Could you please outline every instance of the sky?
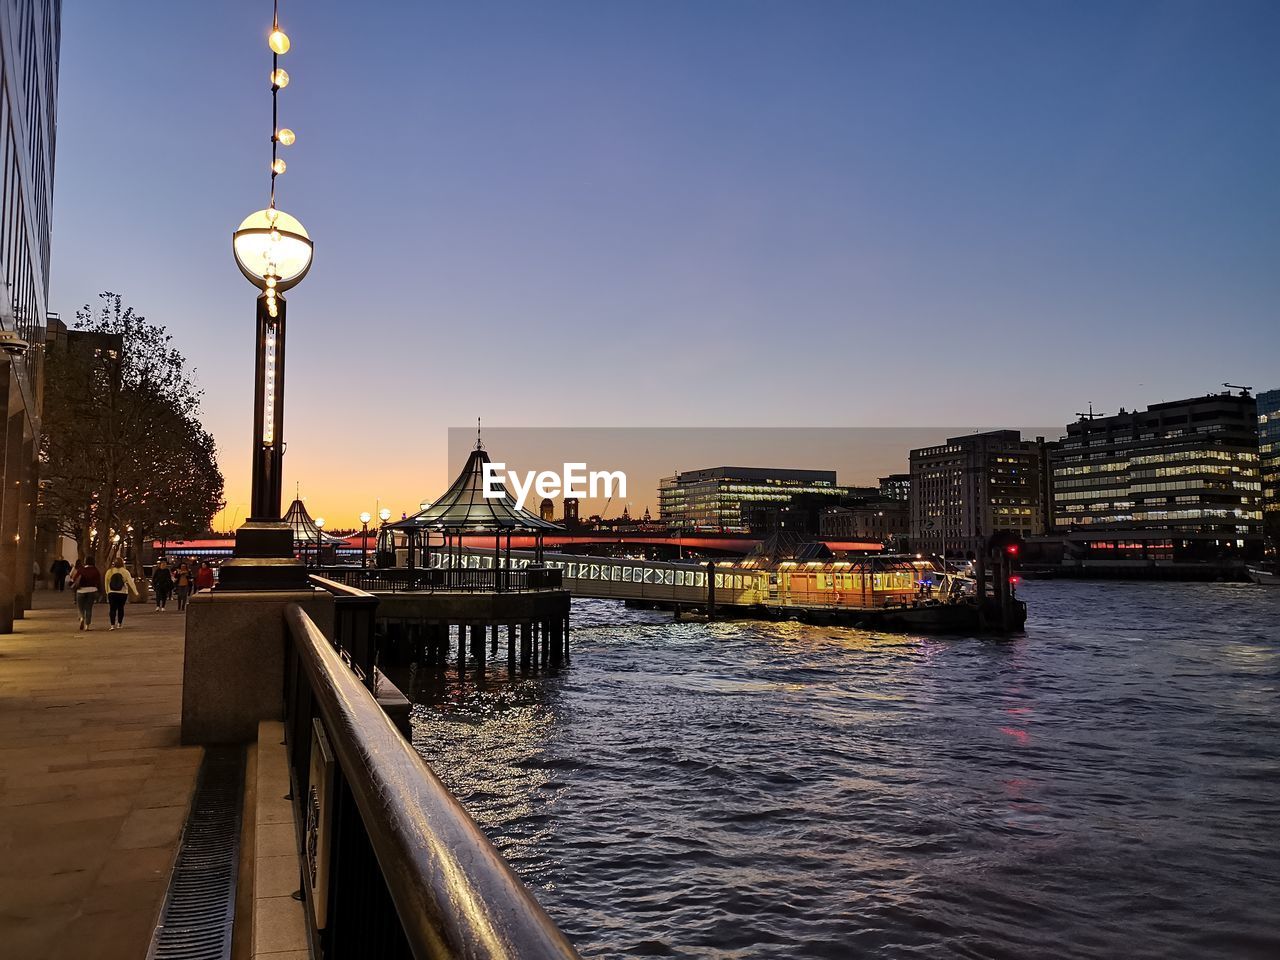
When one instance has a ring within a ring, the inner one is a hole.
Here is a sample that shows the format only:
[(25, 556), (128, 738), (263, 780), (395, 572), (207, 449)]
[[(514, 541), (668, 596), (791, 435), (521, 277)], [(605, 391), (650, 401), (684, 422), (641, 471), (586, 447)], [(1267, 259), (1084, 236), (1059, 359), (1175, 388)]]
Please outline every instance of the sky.
[[(281, 26), (292, 38), (280, 123), (296, 131), (277, 203), (304, 223), (317, 244), (312, 274), (289, 295), (284, 484), (337, 527), (381, 503), (399, 515), (448, 484), (448, 429), (483, 421), (496, 427), (859, 426), (1066, 423), (1091, 400), (1102, 413), (1211, 392), (1224, 382), (1280, 387), (1280, 176), (1280, 5), (1270, 2), (798, 2), (743, 0), (395, 3), (281, 0)], [(230, 237), (241, 218), (267, 204), (270, 122), (267, 0), (189, 4), (64, 0), (51, 306), (66, 318), (107, 289), (171, 331), (205, 392), (201, 417), (218, 442), (229, 502), (219, 528), (243, 520), (249, 498), (255, 292), (233, 265)]]

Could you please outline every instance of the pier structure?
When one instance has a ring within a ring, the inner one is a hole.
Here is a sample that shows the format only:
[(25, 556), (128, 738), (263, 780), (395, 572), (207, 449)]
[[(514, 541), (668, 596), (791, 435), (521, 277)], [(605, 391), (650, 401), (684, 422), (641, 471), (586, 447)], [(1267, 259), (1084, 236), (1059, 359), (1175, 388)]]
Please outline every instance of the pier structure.
[[(438, 499), (403, 521), (384, 525), (379, 535), (377, 555), (381, 558), (405, 557), (408, 565), (402, 569), (343, 570), (330, 573), (378, 597), (379, 653), (387, 663), (410, 660), (424, 667), (443, 670), (453, 662), (461, 674), (470, 669), (484, 671), (488, 662), (505, 659), (509, 670), (527, 672), (568, 662), (569, 592), (562, 588), (561, 572), (543, 564), (543, 538), (563, 528), (519, 507), (504, 488), (499, 496), (485, 496), (485, 465), (491, 460), (479, 439), (456, 479)], [(482, 552), (488, 561), (483, 568), (466, 564), (463, 557)], [(532, 547), (519, 552), (519, 564), (513, 556), (512, 543), (516, 538)]]

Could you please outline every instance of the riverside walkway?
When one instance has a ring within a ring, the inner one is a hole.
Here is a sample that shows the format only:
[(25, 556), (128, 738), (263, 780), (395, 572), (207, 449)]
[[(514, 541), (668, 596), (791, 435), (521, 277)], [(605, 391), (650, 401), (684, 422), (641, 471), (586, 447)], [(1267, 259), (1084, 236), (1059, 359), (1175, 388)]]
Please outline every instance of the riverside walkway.
[(40, 590), (35, 594), (35, 606), (0, 643), (0, 955), (36, 960), (144, 957), (159, 913), (202, 756), (202, 748), (179, 746), (182, 689), (184, 616), (170, 603), (168, 612), (155, 613), (151, 604), (130, 604), (125, 630), (108, 631), (106, 606), (98, 607), (91, 632), (79, 632), (70, 594)]

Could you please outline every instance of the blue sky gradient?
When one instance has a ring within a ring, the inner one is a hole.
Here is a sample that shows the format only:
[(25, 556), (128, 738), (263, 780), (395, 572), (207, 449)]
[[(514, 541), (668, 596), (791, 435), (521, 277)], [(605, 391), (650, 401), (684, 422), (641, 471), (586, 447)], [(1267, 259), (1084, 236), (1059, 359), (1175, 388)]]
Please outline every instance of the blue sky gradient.
[[(1277, 306), (1280, 302), (1280, 5), (1269, 3), (650, 2), (388, 3), (282, 0), (281, 20), (295, 47), (282, 61), (294, 81), (281, 95), (282, 123), (298, 132), (278, 201), (313, 232), (317, 253), (312, 275), (290, 295), (286, 479), (337, 522), (373, 502), (415, 504), (445, 483), (446, 427), (485, 421), (508, 426), (1065, 423), (1091, 399), (1103, 412), (1211, 391), (1223, 381), (1280, 387)], [(266, 205), (270, 3), (65, 2), (51, 304), (65, 315), (108, 288), (172, 330), (207, 390), (206, 420), (220, 443), (232, 509), (248, 500), (253, 293), (231, 261), (230, 233), (245, 214)]]

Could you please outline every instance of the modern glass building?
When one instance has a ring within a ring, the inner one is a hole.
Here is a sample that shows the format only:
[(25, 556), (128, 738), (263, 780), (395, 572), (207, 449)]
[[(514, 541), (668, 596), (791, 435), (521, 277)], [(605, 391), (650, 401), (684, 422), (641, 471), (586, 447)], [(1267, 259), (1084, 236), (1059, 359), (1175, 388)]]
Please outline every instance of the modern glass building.
[(14, 618), (21, 617), (29, 606), (32, 577), (43, 358), (51, 245), (52, 194), (56, 140), (56, 109), (61, 7), (59, 0), (0, 0), (0, 280), (0, 425), (0, 472), (3, 478), (0, 511), (0, 633), (11, 632)]
[(833, 504), (850, 491), (837, 485), (835, 471), (723, 466), (679, 473), (659, 480), (659, 519), (671, 532), (750, 532), (752, 514), (763, 506), (782, 506), (803, 495), (829, 496)]
[(1257, 394), (1259, 458), (1264, 532), (1271, 552), (1280, 552), (1280, 388)]
[(1256, 402), (1247, 392), (1219, 394), (1154, 405), (1145, 410), (1083, 419), (1070, 425), (1053, 460), (1053, 506), (1055, 526), (1078, 542), (1088, 542), (1091, 551), (1116, 559), (1201, 560), (1256, 556), (1261, 550), (1261, 491)]

